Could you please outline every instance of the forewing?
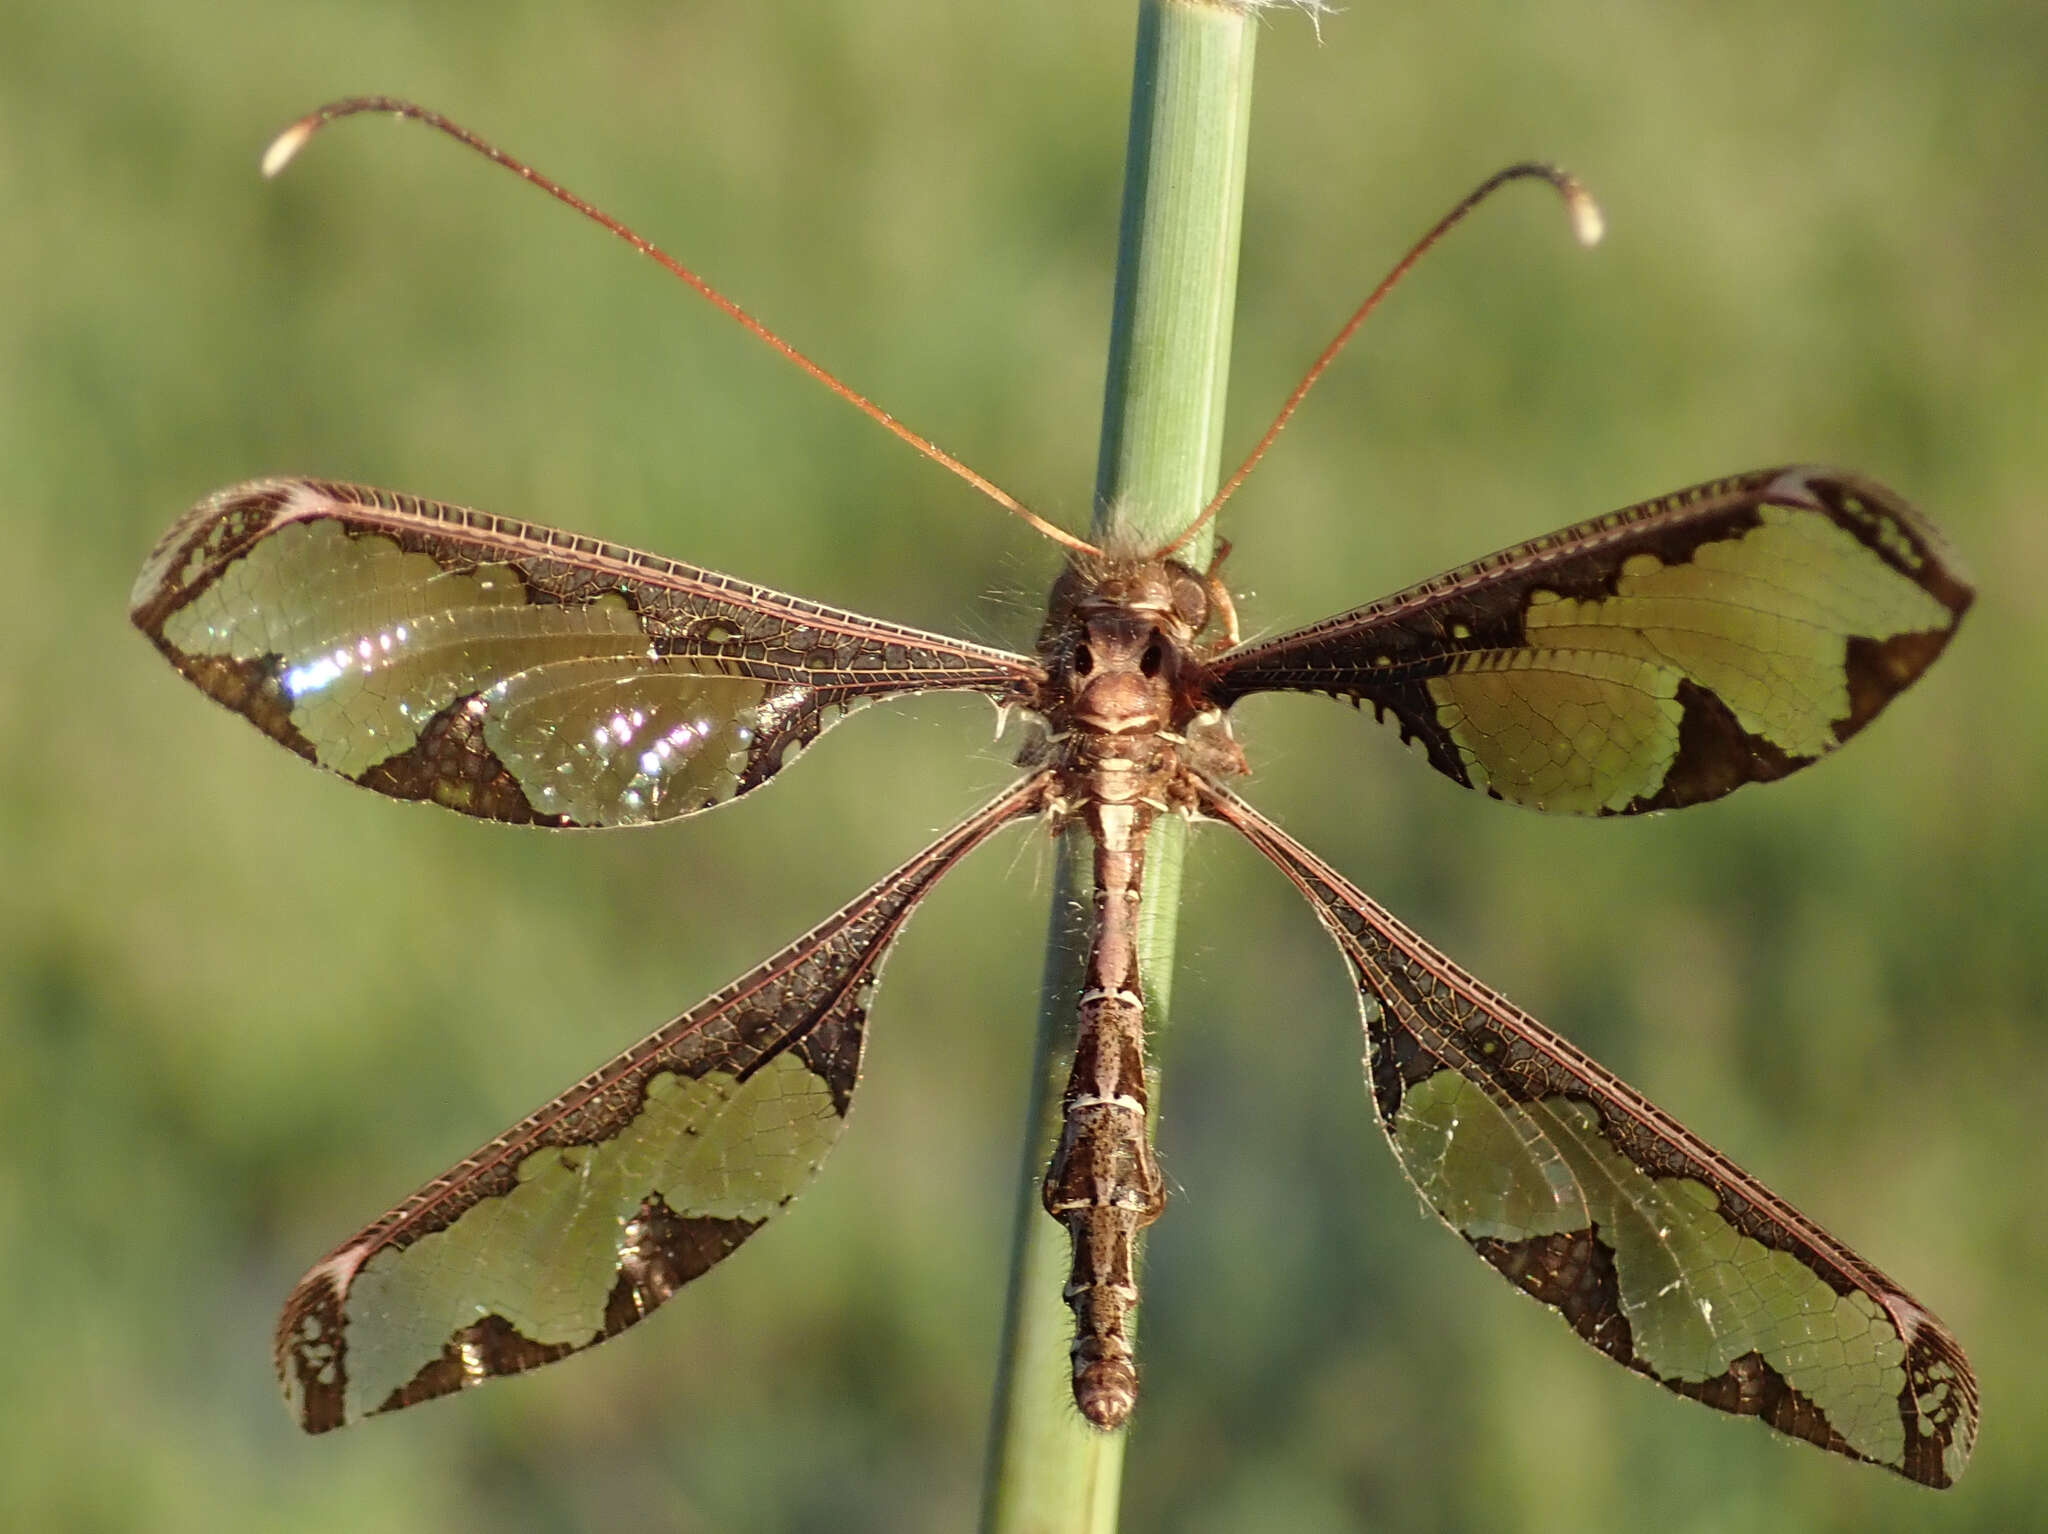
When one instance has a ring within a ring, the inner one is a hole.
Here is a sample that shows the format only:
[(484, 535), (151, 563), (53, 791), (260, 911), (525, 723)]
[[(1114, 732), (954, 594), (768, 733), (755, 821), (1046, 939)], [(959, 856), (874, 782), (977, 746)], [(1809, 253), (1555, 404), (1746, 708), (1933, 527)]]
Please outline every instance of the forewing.
[(835, 610), (611, 544), (361, 486), (271, 479), (224, 490), (197, 507), (161, 540), (136, 582), (130, 616), (188, 680), (305, 758), (392, 797), (427, 800), (482, 818), (557, 826), (614, 826), (670, 819), (718, 805), (761, 784), (845, 711), (872, 699), (946, 687), (1009, 696), (1040, 674), (1029, 659)]
[(1214, 663), (1215, 701), (1225, 706), (1250, 693), (1279, 689), (1324, 692), (1374, 706), (1453, 780), (1519, 804), (1566, 814), (1632, 813), (1697, 803), (1802, 768), (1857, 732), (1941, 653), (1973, 596), (1938, 533), (1887, 488), (1848, 474), (1804, 468), (1762, 470), (1644, 503), (1516, 547), (1343, 616), (1226, 653)]
[(1952, 1484), (1967, 1462), (1976, 1431), (1976, 1383), (1958, 1342), (1924, 1305), (1568, 1043), (1470, 977), (1290, 837), (1231, 795), (1208, 788), (1204, 808), (1236, 826), (1307, 895), (1354, 971), (1366, 1027), (1368, 1079), (1380, 1119), (1404, 1171), (1433, 1209), (1509, 1282), (1558, 1312), (1593, 1348), (1675, 1392), (1937, 1488)]
[(857, 1080), (868, 1003), (885, 955), (916, 903), (957, 860), (999, 828), (1038, 809), (1044, 783), (1034, 778), (1007, 791), (787, 949), (622, 1054), (350, 1238), (305, 1275), (286, 1302), (275, 1337), (275, 1359), (291, 1409), (307, 1432), (320, 1432), (553, 1361), (626, 1330), (728, 1254), (798, 1194), (837, 1139)]

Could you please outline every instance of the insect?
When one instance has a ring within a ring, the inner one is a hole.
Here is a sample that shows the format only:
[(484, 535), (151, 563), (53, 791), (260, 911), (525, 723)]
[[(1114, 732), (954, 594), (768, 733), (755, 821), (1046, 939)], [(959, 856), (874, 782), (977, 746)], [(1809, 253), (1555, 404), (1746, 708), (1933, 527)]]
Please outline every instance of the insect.
[[(338, 1246), (295, 1287), (276, 1331), (276, 1362), (297, 1420), (315, 1433), (553, 1361), (627, 1329), (730, 1253), (796, 1195), (839, 1135), (856, 1084), (869, 1003), (882, 961), (918, 902), (966, 853), (1018, 821), (1083, 830), (1094, 846), (1092, 931), (1062, 1131), (1042, 1188), (1045, 1208), (1072, 1236), (1073, 1395), (1087, 1420), (1114, 1429), (1136, 1402), (1134, 1243), (1166, 1198), (1149, 1136), (1138, 922), (1147, 831), (1172, 814), (1235, 828), (1301, 891), (1351, 967), (1364, 1019), (1369, 1094), (1396, 1158), (1427, 1202), (1484, 1260), (1610, 1358), (1680, 1394), (1936, 1487), (1962, 1472), (1976, 1431), (1976, 1384), (1956, 1339), (1920, 1302), (1601, 1067), (1465, 972), (1233, 792), (1245, 765), (1229, 710), (1255, 692), (1301, 690), (1369, 705), (1454, 783), (1553, 814), (1608, 815), (1681, 808), (1805, 767), (1863, 728), (1940, 654), (1972, 599), (1938, 533), (1888, 489), (1849, 473), (1788, 466), (1739, 475), (1594, 518), (1297, 631), (1244, 644), (1222, 579), (1158, 549), (1098, 549), (1073, 538), (1033, 653), (1014, 653), (859, 616), (611, 544), (385, 491), (308, 479), (257, 480), (210, 496), (161, 539), (134, 587), (133, 620), (188, 680), (302, 757), (376, 791), (497, 821), (557, 828), (639, 825), (686, 817), (750, 793), (849, 710), (933, 688), (979, 692), (1030, 721), (1017, 781), (799, 940), (648, 1036)], [(632, 233), (436, 114), (382, 97), (328, 106), (288, 130), (265, 163), (274, 171), (326, 121), (377, 109), (427, 121), (600, 220), (764, 335), (757, 323)], [(1327, 350), (1258, 450), (1379, 297), (1444, 232), (1504, 180), (1543, 175), (1589, 220), (1590, 203), (1561, 172), (1517, 166), (1481, 186), (1414, 248)], [(923, 439), (885, 424), (1021, 510)]]

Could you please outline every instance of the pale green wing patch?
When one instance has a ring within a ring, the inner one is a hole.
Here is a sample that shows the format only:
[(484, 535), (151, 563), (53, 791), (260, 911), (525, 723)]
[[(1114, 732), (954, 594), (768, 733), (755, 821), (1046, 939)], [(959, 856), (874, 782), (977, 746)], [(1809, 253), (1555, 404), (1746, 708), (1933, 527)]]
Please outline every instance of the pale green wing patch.
[[(343, 1322), (351, 1340), (347, 1416), (362, 1415), (402, 1392), (449, 1340), (488, 1315), (540, 1350), (581, 1348), (605, 1336), (608, 1310), (622, 1275), (646, 1263), (643, 1246), (661, 1245), (660, 1229), (716, 1233), (707, 1250), (720, 1256), (795, 1197), (835, 1142), (844, 1121), (829, 1083), (786, 1051), (743, 1079), (720, 1071), (695, 1080), (661, 1072), (648, 1079), (640, 1111), (605, 1142), (539, 1150), (518, 1163), (513, 1187), (405, 1248), (383, 1245), (354, 1269)], [(488, 1357), (478, 1348), (472, 1366), (485, 1373)], [(692, 1275), (686, 1262), (672, 1272), (676, 1282)]]
[(838, 1138), (857, 1081), (868, 1004), (886, 954), (917, 902), (956, 861), (1002, 826), (1038, 811), (1046, 786), (1038, 777), (1009, 789), (796, 943), (621, 1055), (347, 1241), (305, 1275), (287, 1302), (276, 1333), (276, 1363), (295, 1417), (315, 1433), (553, 1361), (625, 1330), (727, 1255), (800, 1192)]
[(1562, 814), (1630, 813), (1694, 803), (1804, 767), (1854, 734), (1934, 661), (1972, 598), (1937, 533), (1896, 495), (1869, 481), (1819, 470), (1778, 469), (1740, 476), (1627, 509), (1504, 552), (1338, 618), (1227, 653), (1215, 663), (1217, 702), (1272, 688), (1329, 692), (1389, 713), (1447, 777), (1513, 802)]
[(1383, 1127), (1404, 1170), (1430, 1206), (1516, 1287), (1554, 1309), (1598, 1351), (1673, 1391), (1731, 1413), (1756, 1416), (1780, 1431), (1932, 1486), (1950, 1485), (1966, 1465), (1976, 1430), (1976, 1385), (1960, 1346), (1935, 1316), (1899, 1286), (1568, 1043), (1468, 975), (1234, 795), (1208, 788), (1204, 808), (1239, 828), (1309, 898), (1353, 969), (1366, 1028), (1368, 1078)]
[(644, 554), (362, 487), (272, 480), (221, 492), (172, 529), (146, 564), (133, 595), (133, 618), (189, 680), (307, 759), (373, 789), (491, 819), (602, 827), (671, 819), (720, 804), (768, 780), (792, 754), (860, 702), (938, 687), (1008, 695), (1038, 675), (1028, 660), (818, 606)]

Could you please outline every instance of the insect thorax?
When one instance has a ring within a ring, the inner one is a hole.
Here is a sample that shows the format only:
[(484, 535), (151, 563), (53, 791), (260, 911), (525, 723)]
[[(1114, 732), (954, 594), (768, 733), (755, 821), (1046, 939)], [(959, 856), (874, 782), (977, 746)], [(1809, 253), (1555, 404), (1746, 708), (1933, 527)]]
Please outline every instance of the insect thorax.
[(1047, 676), (1035, 706), (1045, 733), (1026, 746), (1019, 760), (1026, 766), (1054, 766), (1061, 779), (1058, 798), (1070, 807), (1092, 802), (1149, 804), (1154, 809), (1191, 809), (1195, 797), (1190, 774), (1225, 778), (1246, 770), (1226, 720), (1210, 699), (1209, 653), (1202, 636), (1224, 604), (1216, 596), (1215, 577), (1171, 559), (1091, 558), (1070, 563), (1053, 586), (1037, 652)]

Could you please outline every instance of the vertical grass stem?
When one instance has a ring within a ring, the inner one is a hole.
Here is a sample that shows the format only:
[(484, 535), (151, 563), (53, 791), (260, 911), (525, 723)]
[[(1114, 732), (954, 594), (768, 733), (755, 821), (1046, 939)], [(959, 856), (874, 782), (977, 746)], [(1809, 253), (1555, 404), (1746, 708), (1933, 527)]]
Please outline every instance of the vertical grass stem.
[[(1161, 548), (1197, 516), (1218, 483), (1249, 123), (1255, 28), (1249, 7), (1217, 0), (1141, 0), (1115, 298), (1096, 493), (1094, 537), (1109, 548), (1148, 550)], [(1085, 1424), (1071, 1403), (1067, 1355), (1072, 1321), (1060, 1297), (1069, 1262), (1066, 1233), (1039, 1207), (1038, 1181), (1056, 1134), (1059, 1100), (1072, 1050), (1078, 980), (1085, 958), (1090, 867), (1080, 836), (1067, 837), (1055, 885), (1040, 1010), (1037, 1061), (1020, 1177), (1008, 1309), (992, 1426), (982, 1525), (991, 1534), (1102, 1534), (1115, 1528), (1125, 1435), (1100, 1433)], [(1176, 820), (1157, 827), (1148, 846), (1141, 959), (1152, 1034), (1155, 1114), (1162, 1101), (1156, 1078), (1171, 994), (1171, 971), (1186, 826)], [(1200, 569), (1209, 560), (1214, 534), (1208, 529), (1179, 556)]]

